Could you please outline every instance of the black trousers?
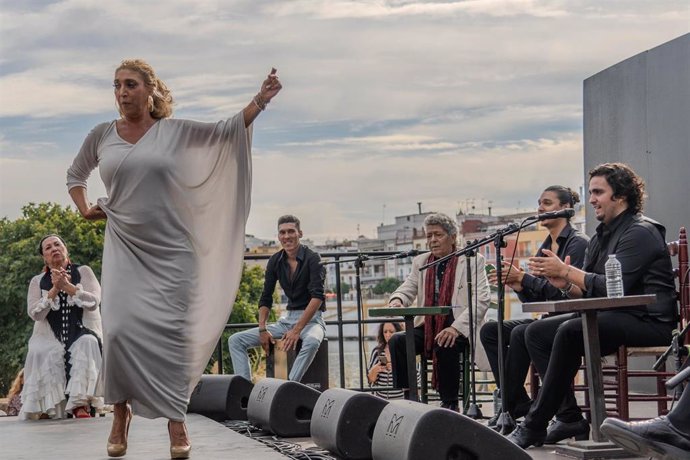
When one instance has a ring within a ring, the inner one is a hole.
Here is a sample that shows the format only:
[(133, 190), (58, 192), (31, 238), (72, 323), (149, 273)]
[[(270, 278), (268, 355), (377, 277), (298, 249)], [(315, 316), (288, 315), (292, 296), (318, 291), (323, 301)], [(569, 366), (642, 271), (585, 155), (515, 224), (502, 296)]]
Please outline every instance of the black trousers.
[[(503, 410), (509, 412), (513, 418), (519, 418), (527, 412), (525, 408), (531, 401), (524, 387), (524, 383), (532, 360), (529, 354), (525, 339), (525, 332), (530, 324), (534, 323), (535, 319), (523, 319), (503, 321), (503, 331), (505, 382), (501, 391), (505, 391), (505, 402), (506, 406)], [(494, 377), (498, 383), (499, 374), (498, 351), (498, 322), (491, 321), (486, 323), (480, 331), (480, 337), (488, 358)], [(557, 419), (564, 422), (572, 422), (582, 419), (582, 414), (573, 393), (568, 392), (556, 414)], [(518, 413), (515, 408), (519, 408)]]
[[(579, 369), (584, 353), (584, 345), (582, 321), (578, 314), (567, 314), (542, 319), (529, 325), (524, 333), (529, 354), (543, 379), (542, 388), (525, 419), (525, 425), (529, 428), (538, 430), (545, 429), (549, 421), (557, 411), (564, 397), (573, 397), (572, 382)], [(623, 311), (604, 311), (598, 313), (598, 329), (602, 356), (614, 353), (620, 345), (637, 346), (661, 346), (670, 344), (672, 331), (677, 323), (657, 321), (649, 317)]]
[[(461, 365), (460, 360), (460, 353), (469, 341), (461, 334), (451, 348), (440, 347), (435, 341), (433, 352), (436, 356), (437, 360), (438, 391), (442, 402), (448, 403), (457, 402), (459, 390)], [(394, 388), (409, 388), (405, 331), (393, 335), (389, 342), (389, 348), (391, 355), (393, 382)], [(424, 348), (424, 325), (414, 328), (415, 354), (420, 354)]]

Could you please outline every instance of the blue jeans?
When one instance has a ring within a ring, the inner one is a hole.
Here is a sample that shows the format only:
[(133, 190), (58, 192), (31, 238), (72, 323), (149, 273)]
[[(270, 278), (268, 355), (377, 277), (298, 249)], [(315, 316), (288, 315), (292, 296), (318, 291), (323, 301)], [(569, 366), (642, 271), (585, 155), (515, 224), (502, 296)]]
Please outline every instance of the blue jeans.
[[(292, 381), (300, 381), (304, 375), (315, 356), (325, 335), (326, 330), (321, 311), (317, 311), (301, 332), (300, 337), (302, 344), (288, 377)], [(233, 334), (228, 341), (229, 349), (235, 374), (251, 380), (251, 372), (247, 349), (260, 346), (260, 335), (257, 328), (247, 330)], [(274, 324), (267, 325), (266, 329), (270, 332), (274, 339), (281, 339), (283, 335), (294, 327), (302, 316), (305, 310), (288, 310), (286, 316), (282, 317)]]

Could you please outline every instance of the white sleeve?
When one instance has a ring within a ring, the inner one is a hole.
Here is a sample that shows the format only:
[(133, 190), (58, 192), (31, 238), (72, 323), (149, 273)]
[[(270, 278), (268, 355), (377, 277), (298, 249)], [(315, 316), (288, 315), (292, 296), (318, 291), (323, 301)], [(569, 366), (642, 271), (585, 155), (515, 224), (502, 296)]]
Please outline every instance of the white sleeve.
[(408, 307), (412, 305), (414, 301), (417, 297), (419, 292), (419, 281), (420, 277), (418, 268), (417, 259), (413, 260), (413, 266), (405, 281), (390, 295), (389, 302), (394, 298), (400, 299), (404, 307)]
[[(476, 302), (476, 313), (473, 317), (474, 326), (474, 330), (477, 331), (477, 325), (482, 323), (489, 307), (490, 301), (490, 288), (485, 268), (485, 259), (480, 253), (475, 260), (471, 260), (471, 267), (473, 278), (476, 284), (476, 292), (472, 292), (473, 296), (473, 301)], [(469, 308), (465, 308), (463, 312), (454, 320), (452, 326), (464, 336), (469, 338)], [(467, 288), (466, 281), (462, 281), (465, 289)]]
[(43, 275), (38, 275), (33, 277), (30, 283), (27, 295), (27, 311), (29, 316), (35, 321), (40, 321), (46, 318), (50, 310), (57, 310), (58, 306), (52, 300), (48, 298), (46, 294), (40, 287), (40, 280)]
[(98, 147), (102, 138), (103, 134), (110, 123), (104, 123), (95, 127), (87, 136), (83, 143), (81, 148), (67, 172), (67, 186), (69, 191), (75, 187), (87, 188), (87, 181), (91, 173), (98, 165)]
[(100, 285), (94, 273), (90, 267), (83, 265), (78, 268), (81, 278), (81, 282), (77, 286), (77, 291), (72, 298), (74, 304), (87, 310), (93, 310), (97, 308), (100, 303), (101, 291)]

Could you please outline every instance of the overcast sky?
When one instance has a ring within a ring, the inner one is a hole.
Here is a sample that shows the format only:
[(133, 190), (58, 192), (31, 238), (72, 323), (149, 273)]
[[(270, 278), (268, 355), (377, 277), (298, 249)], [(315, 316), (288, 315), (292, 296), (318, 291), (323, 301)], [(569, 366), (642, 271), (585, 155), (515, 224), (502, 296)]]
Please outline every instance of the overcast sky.
[[(89, 130), (99, 122), (117, 118), (111, 84), (114, 70), (123, 58), (145, 58), (174, 92), (176, 117), (212, 121), (230, 117), (246, 105), (272, 66), (277, 68), (284, 88), (255, 123), (253, 150), (253, 196), (247, 232), (260, 237), (274, 238), (276, 217), (289, 212), (302, 218), (305, 235), (316, 241), (374, 235), (376, 226), (397, 216), (416, 212), (419, 201), (424, 211), (455, 212), (473, 205), (478, 213), (491, 204), (495, 213), (534, 209), (539, 192), (548, 185), (561, 184), (575, 188), (583, 185), (582, 132), (582, 80), (623, 60), (689, 32), (690, 24), (689, 0), (588, 0), (342, 1), (178, 0), (138, 1), (69, 0), (65, 1), (0, 0), (0, 216), (18, 218), (25, 203), (50, 201), (69, 204), (64, 174)], [(88, 189), (92, 201), (106, 193), (95, 171)]]

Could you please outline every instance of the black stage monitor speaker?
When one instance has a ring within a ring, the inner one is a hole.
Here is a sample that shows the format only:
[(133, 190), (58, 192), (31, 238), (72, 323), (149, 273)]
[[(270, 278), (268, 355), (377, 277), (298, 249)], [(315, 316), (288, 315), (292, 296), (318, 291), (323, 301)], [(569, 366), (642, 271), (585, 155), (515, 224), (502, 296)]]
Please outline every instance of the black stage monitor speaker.
[(334, 388), (322, 393), (315, 406), (311, 421), (311, 436), (315, 444), (336, 454), (340, 457), (354, 460), (361, 459), (370, 459), (372, 455), (371, 448), (373, 432), (380, 414), (388, 403), (385, 399), (369, 394), (349, 390)]
[(232, 420), (247, 420), (247, 407), (250, 394), (254, 385), (243, 377), (236, 375), (202, 375), (191, 396), (187, 411), (189, 413), (197, 413), (217, 421)]
[(265, 378), (257, 383), (250, 394), (247, 411), (248, 420), (253, 425), (282, 437), (310, 437), (310, 424), (313, 410), (320, 395), (318, 391), (300, 383), (291, 381), (269, 378)]
[(392, 401), (382, 410), (375, 428), (372, 443), (372, 455), (375, 460), (408, 460), (431, 459), (475, 460), (530, 460), (531, 458), (525, 451), (513, 444), (500, 434), (474, 420), (455, 412), (410, 401)]

